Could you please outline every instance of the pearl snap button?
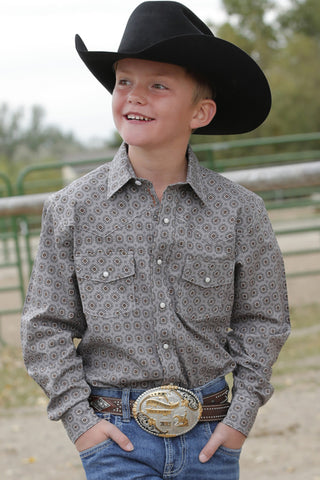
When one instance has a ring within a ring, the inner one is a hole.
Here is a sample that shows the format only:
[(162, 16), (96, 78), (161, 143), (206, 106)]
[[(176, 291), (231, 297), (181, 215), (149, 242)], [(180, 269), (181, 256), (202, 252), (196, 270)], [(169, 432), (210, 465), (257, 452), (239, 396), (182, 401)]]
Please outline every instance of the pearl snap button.
[(164, 218), (163, 222), (166, 224), (170, 223), (169, 222), (169, 218)]
[(160, 303), (160, 308), (163, 309), (166, 307), (166, 304), (163, 302)]
[(210, 277), (206, 277), (205, 280), (206, 283), (210, 283), (211, 279)]
[(166, 342), (164, 345), (163, 343), (163, 347), (165, 350), (169, 349), (169, 346)]
[(143, 183), (139, 180), (136, 180), (135, 183), (137, 186), (141, 186), (142, 184)]
[(109, 276), (109, 272), (105, 271), (103, 273), (103, 277), (107, 278)]
[(162, 265), (162, 260), (160, 259), (158, 259), (157, 262), (158, 265)]

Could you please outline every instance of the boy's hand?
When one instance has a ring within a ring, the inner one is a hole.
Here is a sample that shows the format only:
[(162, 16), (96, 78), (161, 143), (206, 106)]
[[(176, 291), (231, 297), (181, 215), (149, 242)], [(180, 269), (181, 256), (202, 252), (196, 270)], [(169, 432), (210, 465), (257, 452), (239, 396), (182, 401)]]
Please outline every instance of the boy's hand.
[(204, 463), (210, 459), (221, 445), (233, 449), (240, 449), (242, 446), (246, 438), (246, 436), (240, 432), (222, 423), (219, 423), (213, 433), (210, 439), (200, 453), (199, 458), (200, 462)]
[(79, 437), (75, 443), (76, 448), (80, 452), (87, 449), (91, 448), (98, 444), (103, 442), (109, 438), (110, 438), (116, 443), (125, 451), (132, 451), (134, 448), (128, 437), (121, 432), (116, 426), (105, 420), (101, 420), (101, 421), (91, 428), (86, 432)]

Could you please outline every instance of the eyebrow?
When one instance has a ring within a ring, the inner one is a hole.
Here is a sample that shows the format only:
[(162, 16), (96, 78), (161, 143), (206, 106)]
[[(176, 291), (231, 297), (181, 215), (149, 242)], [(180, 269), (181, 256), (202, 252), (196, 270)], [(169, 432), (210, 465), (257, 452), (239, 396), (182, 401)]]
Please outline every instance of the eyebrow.
[[(128, 74), (132, 73), (132, 72), (131, 68), (121, 66), (118, 62), (116, 62), (113, 67), (115, 73), (117, 73), (119, 70), (121, 74)], [(162, 77), (166, 77), (171, 76), (171, 72), (161, 68), (161, 69), (151, 72), (153, 73), (146, 72), (148, 73), (152, 76)]]
[[(147, 74), (151, 75), (149, 76), (165, 77), (170, 76), (170, 73), (168, 71), (167, 73), (162, 71), (155, 71), (157, 72), (152, 72), (148, 73), (147, 71)], [(115, 67), (115, 71), (116, 73), (118, 72), (122, 74), (130, 74), (132, 73), (129, 69), (118, 67), (120, 68)]]

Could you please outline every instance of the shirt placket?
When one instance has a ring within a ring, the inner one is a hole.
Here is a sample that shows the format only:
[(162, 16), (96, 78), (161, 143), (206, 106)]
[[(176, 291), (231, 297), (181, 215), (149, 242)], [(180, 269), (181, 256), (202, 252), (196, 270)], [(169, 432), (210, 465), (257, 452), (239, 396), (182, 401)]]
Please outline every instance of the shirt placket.
[(164, 195), (159, 209), (157, 215), (157, 224), (152, 256), (153, 268), (153, 276), (152, 280), (154, 297), (155, 315), (154, 325), (155, 327), (155, 337), (159, 358), (163, 371), (163, 378), (164, 382), (169, 382), (177, 378), (177, 361), (175, 361), (175, 355), (174, 336), (172, 333), (174, 311), (171, 297), (170, 296), (166, 277), (170, 255), (174, 238), (174, 230), (175, 208), (174, 194), (167, 191)]

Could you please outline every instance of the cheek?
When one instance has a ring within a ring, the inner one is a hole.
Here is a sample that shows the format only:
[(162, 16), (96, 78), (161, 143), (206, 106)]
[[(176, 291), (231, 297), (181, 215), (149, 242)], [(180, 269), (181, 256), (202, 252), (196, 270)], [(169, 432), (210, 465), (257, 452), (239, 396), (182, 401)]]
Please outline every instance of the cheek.
[(112, 98), (112, 102), (111, 104), (112, 108), (112, 112), (114, 116), (117, 106), (117, 97), (115, 93), (113, 93)]
[(112, 115), (114, 124), (117, 130), (119, 131), (121, 128), (123, 118), (122, 117), (122, 110), (121, 105), (119, 101), (119, 98), (115, 97), (112, 97)]
[(122, 106), (123, 102), (121, 98), (117, 92), (114, 92), (112, 96), (112, 113), (114, 117), (115, 117), (121, 113)]

